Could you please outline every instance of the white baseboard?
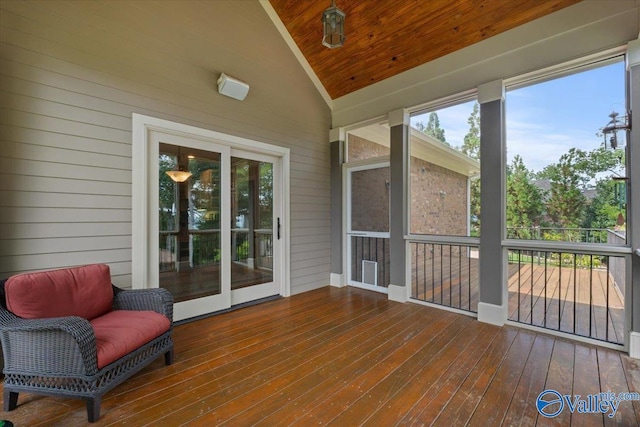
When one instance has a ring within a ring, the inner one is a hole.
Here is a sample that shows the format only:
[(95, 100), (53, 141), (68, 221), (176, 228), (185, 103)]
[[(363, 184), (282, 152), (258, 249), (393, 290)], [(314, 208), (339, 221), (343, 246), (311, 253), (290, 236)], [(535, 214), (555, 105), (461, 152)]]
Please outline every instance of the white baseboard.
[(330, 273), (330, 286), (339, 287), (343, 287), (344, 285), (343, 279), (343, 275), (341, 274), (334, 273)]
[(630, 333), (629, 342), (629, 356), (633, 358), (640, 359), (640, 332), (631, 331)]
[(479, 302), (478, 305), (477, 319), (479, 321), (499, 326), (503, 326), (506, 322), (507, 318), (505, 307), (501, 305), (497, 305), (481, 302)]
[(407, 288), (406, 286), (401, 286), (390, 284), (388, 286), (388, 299), (392, 301), (400, 302), (404, 303), (408, 301)]

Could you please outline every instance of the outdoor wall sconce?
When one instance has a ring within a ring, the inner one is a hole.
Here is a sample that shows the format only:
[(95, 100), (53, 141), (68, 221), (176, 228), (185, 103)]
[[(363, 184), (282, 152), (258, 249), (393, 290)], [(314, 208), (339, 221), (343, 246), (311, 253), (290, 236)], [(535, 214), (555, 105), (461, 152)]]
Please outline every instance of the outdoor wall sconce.
[(611, 119), (607, 125), (601, 129), (601, 133), (604, 138), (604, 144), (605, 148), (618, 149), (618, 143), (617, 132), (621, 130), (630, 130), (631, 126), (629, 116), (625, 116), (619, 117), (619, 113), (613, 111), (609, 116)]
[(335, 6), (335, 0), (332, 0), (331, 6), (324, 11), (322, 15), (322, 19), (324, 30), (322, 42), (323, 45), (331, 49), (337, 47), (343, 46), (345, 39), (344, 30), (345, 16), (346, 16), (344, 12)]

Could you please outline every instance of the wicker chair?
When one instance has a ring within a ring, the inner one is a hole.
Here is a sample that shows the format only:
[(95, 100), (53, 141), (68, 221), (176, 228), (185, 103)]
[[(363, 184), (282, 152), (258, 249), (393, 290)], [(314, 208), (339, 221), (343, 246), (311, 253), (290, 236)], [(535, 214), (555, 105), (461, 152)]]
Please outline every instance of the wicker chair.
[(162, 314), (169, 319), (169, 330), (107, 365), (99, 368), (96, 336), (89, 320), (78, 316), (26, 319), (17, 316), (5, 307), (0, 307), (0, 335), (4, 357), (4, 411), (16, 409), (19, 392), (80, 398), (87, 400), (87, 411), (89, 423), (99, 420), (101, 397), (163, 354), (167, 365), (173, 362), (173, 342), (171, 337), (173, 326), (173, 298), (166, 289), (122, 290), (111, 285), (113, 293), (112, 310), (124, 310), (140, 312), (151, 311)]

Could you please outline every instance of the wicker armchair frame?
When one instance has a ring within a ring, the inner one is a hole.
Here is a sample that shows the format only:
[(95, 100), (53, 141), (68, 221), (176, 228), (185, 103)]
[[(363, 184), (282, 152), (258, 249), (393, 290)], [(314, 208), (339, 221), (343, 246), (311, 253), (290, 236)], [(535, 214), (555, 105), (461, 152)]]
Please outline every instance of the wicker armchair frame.
[(88, 320), (74, 316), (31, 320), (19, 318), (0, 305), (0, 336), (4, 358), (4, 411), (16, 409), (19, 391), (37, 394), (82, 398), (86, 400), (88, 421), (93, 422), (99, 419), (102, 396), (163, 354), (167, 365), (173, 363), (174, 349), (172, 338), (173, 324), (173, 296), (165, 289), (122, 290), (114, 286), (113, 310), (153, 310), (168, 317), (171, 323), (169, 330), (148, 343), (101, 369), (97, 368), (97, 355), (96, 338)]

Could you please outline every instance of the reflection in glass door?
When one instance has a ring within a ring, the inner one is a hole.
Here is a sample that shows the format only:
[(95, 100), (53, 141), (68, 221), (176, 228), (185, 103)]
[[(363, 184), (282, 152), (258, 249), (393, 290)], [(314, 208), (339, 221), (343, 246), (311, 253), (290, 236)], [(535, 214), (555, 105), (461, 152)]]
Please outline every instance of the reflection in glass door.
[[(220, 223), (221, 201), (220, 187), (221, 161), (219, 153), (202, 151), (168, 144), (159, 144), (159, 245), (159, 276), (160, 286), (169, 290), (173, 295), (176, 302), (221, 294), (221, 234)], [(183, 172), (181, 176), (173, 172)]]
[(231, 166), (231, 289), (234, 290), (273, 281), (273, 163), (231, 157)]
[(231, 150), (231, 184), (230, 219), (231, 237), (230, 248), (231, 304), (235, 305), (279, 294), (280, 288), (281, 273), (278, 268), (280, 259), (278, 255), (282, 246), (280, 224), (282, 199), (280, 193), (273, 190), (280, 187), (276, 184), (281, 182), (277, 158), (238, 150)]

